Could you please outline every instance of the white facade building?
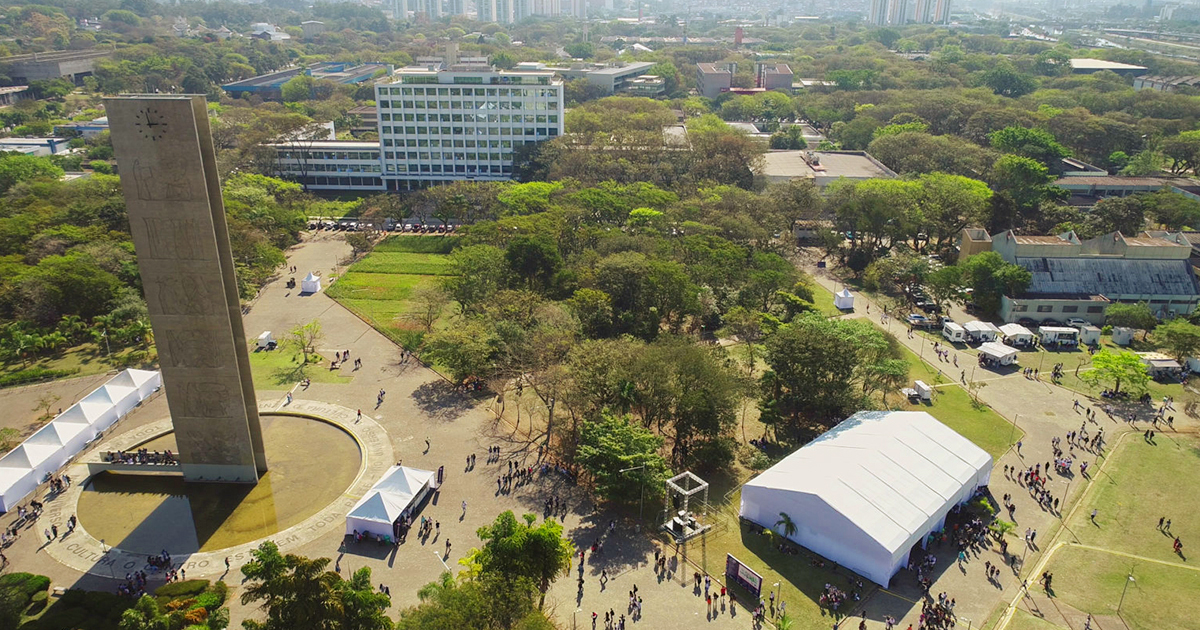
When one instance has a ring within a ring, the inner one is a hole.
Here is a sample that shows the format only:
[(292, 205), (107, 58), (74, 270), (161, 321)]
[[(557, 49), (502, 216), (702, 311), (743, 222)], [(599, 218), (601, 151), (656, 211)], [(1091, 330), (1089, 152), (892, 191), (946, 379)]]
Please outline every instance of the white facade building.
[(278, 172), (281, 177), (303, 184), (308, 190), (321, 191), (371, 191), (384, 191), (380, 145), (374, 142), (330, 141), (299, 141), (272, 145), (278, 156)]
[(422, 68), (406, 68), (396, 71), (391, 80), (376, 83), (376, 98), (379, 114), (379, 131), (383, 181), (387, 190), (405, 190), (453, 180), (503, 180), (511, 178), (515, 152), (524, 145), (560, 136), (563, 132), (563, 84), (550, 71), (512, 72), (492, 70), (457, 70), (435, 71)]

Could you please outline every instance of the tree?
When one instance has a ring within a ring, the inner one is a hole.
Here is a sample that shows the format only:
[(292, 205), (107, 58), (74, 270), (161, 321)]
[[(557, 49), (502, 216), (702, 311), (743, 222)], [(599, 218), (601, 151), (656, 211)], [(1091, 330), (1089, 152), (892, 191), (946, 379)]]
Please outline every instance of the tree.
[(747, 355), (747, 370), (749, 375), (754, 375), (756, 359), (755, 344), (759, 342), (762, 336), (761, 321), (762, 317), (761, 313), (740, 306), (731, 309), (725, 316), (726, 327), (721, 334), (737, 337), (745, 346)]
[(500, 514), (490, 526), (482, 527), (477, 530), (478, 537), (484, 542), (484, 546), (472, 555), (470, 562), (478, 565), (480, 571), (508, 577), (517, 577), (529, 579), (536, 585), (541, 594), (539, 609), (544, 603), (545, 594), (553, 582), (568, 571), (574, 551), (572, 543), (563, 537), (563, 527), (555, 518), (546, 519), (535, 528), (536, 514), (523, 514), (524, 523), (519, 522), (511, 510)]
[(1154, 331), (1154, 338), (1159, 343), (1160, 347), (1182, 364), (1189, 358), (1197, 355), (1200, 351), (1200, 327), (1189, 322), (1184, 318), (1176, 318), (1156, 327)]
[[(28, 601), (27, 597), (21, 588), (17, 585), (5, 585), (0, 587), (0, 628), (18, 628), (21, 624), (23, 611)], [(126, 630), (123, 625), (121, 630)]]
[(550, 287), (555, 275), (562, 266), (563, 262), (556, 245), (549, 237), (544, 235), (528, 236), (523, 235), (511, 240), (505, 252), (505, 260), (514, 276), (524, 281), (529, 289), (544, 290)]
[(417, 322), (427, 333), (431, 332), (435, 323), (439, 318), (446, 305), (450, 303), (450, 297), (442, 288), (435, 285), (424, 285), (416, 288), (412, 293), (410, 299), (412, 308), (403, 315), (407, 319)]
[(168, 630), (168, 619), (159, 609), (157, 602), (150, 595), (144, 594), (135, 602), (133, 607), (122, 613), (119, 626), (120, 630)]
[(644, 491), (652, 497), (658, 496), (668, 472), (667, 463), (658, 452), (664, 439), (635, 423), (631, 417), (604, 413), (596, 421), (585, 420), (582, 425), (576, 461), (589, 476), (597, 496), (605, 500), (628, 505), (637, 502)]
[(1172, 161), (1170, 168), (1171, 173), (1177, 175), (1188, 173), (1200, 174), (1197, 170), (1200, 166), (1200, 131), (1185, 131), (1162, 141), (1161, 152)]
[(397, 630), (423, 630), (449, 628), (476, 628), (492, 630), (554, 630), (556, 626), (534, 605), (533, 595), (538, 591), (528, 578), (482, 573), (458, 584), (448, 571), (437, 581), (426, 585), (417, 592), (422, 602), (417, 606), (401, 610), (396, 626)]
[(1079, 378), (1086, 383), (1097, 388), (1110, 384), (1113, 393), (1120, 393), (1123, 384), (1127, 393), (1136, 396), (1146, 391), (1150, 379), (1146, 366), (1139, 355), (1131, 351), (1115, 351), (1104, 349), (1092, 356), (1091, 368), (1079, 372)]
[(37, 409), (43, 410), (42, 418), (47, 418), (51, 416), (50, 410), (54, 404), (61, 400), (61, 396), (57, 395), (52, 392), (45, 392), (38, 397), (36, 410)]
[(968, 258), (958, 266), (962, 271), (963, 284), (973, 290), (973, 298), (978, 308), (985, 313), (995, 313), (999, 310), (1002, 296), (1014, 296), (1023, 293), (1032, 280), (1032, 274), (1025, 268), (1015, 264), (1005, 262), (997, 252), (984, 252)]
[(1113, 197), (1100, 200), (1089, 214), (1087, 222), (1095, 233), (1104, 234), (1116, 232), (1131, 236), (1140, 233), (1144, 226), (1146, 217), (1146, 208), (1144, 196), (1139, 195), (1124, 197)]
[(961, 301), (963, 293), (963, 272), (959, 267), (952, 265), (947, 265), (929, 273), (926, 277), (923, 287), (931, 299), (939, 306), (944, 306), (948, 304)]
[(242, 572), (248, 582), (241, 596), (241, 604), (259, 603), (266, 614), (266, 621), (246, 620), (242, 626), (247, 630), (290, 630), (296, 628), (337, 628), (341, 619), (339, 592), (342, 588), (342, 578), (336, 573), (327, 569), (330, 560), (326, 558), (311, 559), (291, 554), (281, 555), (276, 544), (268, 540), (251, 552), (252, 560), (242, 566)]
[(390, 605), (390, 597), (378, 591), (371, 579), (371, 568), (363, 567), (353, 573), (350, 579), (339, 582), (336, 589), (337, 607), (340, 612), (337, 625), (344, 630), (391, 630), (393, 625), (387, 614), (387, 610)]
[(1045, 164), (1032, 159), (1015, 155), (1005, 155), (997, 159), (992, 168), (991, 182), (996, 191), (1006, 194), (1021, 209), (1033, 208), (1050, 194), (1046, 187), (1054, 180)]
[(352, 256), (356, 258), (361, 254), (371, 251), (374, 244), (372, 239), (363, 232), (352, 232), (345, 235), (345, 242), (350, 245), (352, 249)]
[(463, 313), (473, 313), (482, 309), (487, 299), (506, 285), (509, 271), (505, 250), (489, 245), (472, 245), (454, 250), (450, 256), (450, 271), (453, 273), (444, 279), (444, 287), (450, 295), (458, 304)]
[(981, 77), (981, 83), (992, 90), (998, 95), (1016, 98), (1034, 91), (1037, 86), (1036, 80), (1030, 76), (1021, 72), (1007, 59), (1003, 59), (993, 65)]
[(777, 132), (771, 135), (769, 143), (771, 149), (803, 150), (809, 147), (803, 136), (803, 128), (799, 125), (792, 125), (786, 129)]
[(57, 179), (63, 177), (63, 170), (54, 164), (49, 158), (24, 155), (7, 154), (0, 157), (0, 194), (4, 194), (17, 183), (24, 182), (29, 182), (40, 179)]
[(461, 324), (449, 327), (425, 337), (422, 344), (424, 358), (431, 362), (445, 366), (450, 372), (453, 381), (460, 383), (470, 377), (487, 378), (497, 366), (501, 344), (501, 339), (494, 327), (482, 317), (471, 317)]
[(566, 304), (578, 320), (584, 336), (592, 339), (606, 337), (611, 333), (613, 318), (613, 309), (611, 297), (607, 293), (596, 289), (582, 288), (575, 291), (571, 298), (567, 300)]
[(1127, 303), (1114, 303), (1105, 308), (1106, 324), (1116, 327), (1125, 327), (1144, 331), (1144, 334), (1155, 329), (1158, 324), (1158, 319), (1145, 301), (1133, 304)]
[(779, 519), (774, 523), (774, 527), (778, 530), (780, 534), (786, 538), (789, 538), (795, 534), (797, 530), (797, 527), (795, 523), (789, 515), (783, 512), (779, 512)]
[(934, 136), (927, 133), (909, 132), (887, 135), (873, 139), (867, 148), (869, 153), (898, 174), (925, 174), (938, 172), (978, 179), (986, 179), (991, 168), (998, 156), (995, 151), (959, 137), (950, 135)]
[(1156, 222), (1171, 230), (1193, 229), (1200, 224), (1200, 202), (1171, 191), (1158, 191), (1147, 195), (1141, 195), (1147, 211)]
[(992, 147), (1003, 152), (1018, 155), (1036, 160), (1053, 169), (1057, 166), (1057, 161), (1070, 155), (1070, 150), (1061, 145), (1051, 133), (1041, 129), (1016, 126), (1009, 126), (988, 135)]
[(304, 74), (298, 74), (283, 84), (280, 88), (282, 100), (286, 103), (291, 103), (313, 99), (314, 80), (310, 75)]
[(308, 363), (309, 355), (315, 352), (315, 345), (317, 341), (323, 338), (323, 334), (320, 321), (315, 319), (307, 323), (297, 325), (288, 331), (288, 340), (302, 353), (304, 365)]

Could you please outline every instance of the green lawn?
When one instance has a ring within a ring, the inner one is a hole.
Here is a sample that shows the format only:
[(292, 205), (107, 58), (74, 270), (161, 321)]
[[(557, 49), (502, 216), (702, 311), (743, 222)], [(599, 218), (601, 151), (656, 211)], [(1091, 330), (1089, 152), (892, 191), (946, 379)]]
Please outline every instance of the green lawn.
[[(1149, 444), (1139, 435), (1132, 435), (1125, 438), (1091, 488), (1085, 504), (1068, 524), (1081, 543), (1171, 562), (1182, 561), (1173, 552), (1170, 538), (1156, 529), (1158, 520), (1162, 515), (1173, 520), (1171, 531), (1184, 541), (1186, 554), (1189, 550), (1188, 544), (1200, 540), (1200, 523), (1195, 518), (1200, 512), (1200, 498), (1194, 490), (1200, 482), (1200, 438), (1167, 432), (1158, 434), (1155, 445)], [(1096, 526), (1090, 522), (1091, 509), (1098, 509)]]
[(812, 285), (814, 297), (814, 304), (818, 311), (828, 316), (837, 316), (846, 314), (834, 306), (834, 295), (823, 286), (814, 282)]
[(425, 286), (435, 286), (440, 277), (450, 274), (449, 258), (445, 253), (459, 241), (458, 237), (394, 235), (385, 239), (368, 255), (353, 265), (326, 290), (326, 294), (362, 318), (390, 339), (408, 348), (412, 348), (419, 344), (422, 331), (415, 323), (404, 320), (403, 315), (410, 310), (409, 301), (415, 289)]
[(374, 247), (373, 252), (398, 252), (447, 254), (460, 244), (461, 236), (413, 235), (393, 235), (386, 238)]
[(367, 273), (407, 274), (424, 275), (446, 275), (450, 273), (448, 256), (440, 254), (414, 253), (405, 252), (377, 251), (370, 254), (350, 267), (348, 272)]
[[(904, 410), (921, 410), (927, 412), (974, 443), (997, 459), (1014, 443), (1024, 435), (1020, 428), (1014, 430), (1013, 424), (988, 407), (977, 407), (973, 404), (971, 395), (958, 386), (949, 385), (934, 388), (934, 399), (931, 406), (923, 403), (911, 404), (898, 394), (889, 394), (888, 402), (896, 408)], [(946, 378), (939, 373), (906, 348), (901, 348), (910, 366), (909, 381), (921, 380), (930, 385), (946, 382)]]
[[(767, 600), (773, 583), (780, 582), (778, 601), (787, 602), (787, 613), (795, 620), (794, 628), (830, 628), (834, 619), (817, 604), (824, 586), (828, 583), (844, 590), (856, 590), (849, 574), (843, 569), (836, 573), (824, 568), (813, 567), (812, 560), (817, 557), (801, 547), (799, 555), (783, 554), (771, 541), (779, 539), (754, 533), (739, 525), (736, 510), (740, 503), (740, 491), (732, 493), (728, 509), (717, 514), (710, 514), (710, 520), (717, 524), (716, 533), (707, 535), (702, 543), (698, 538), (688, 543), (688, 557), (711, 575), (724, 576), (726, 554), (732, 554), (763, 577), (763, 599)], [(863, 579), (865, 591), (859, 594), (864, 600), (877, 587), (872, 583)], [(853, 606), (852, 602), (842, 606), (839, 612), (843, 615)], [(739, 588), (738, 597), (745, 597)]]
[(1197, 619), (1200, 615), (1200, 572), (1074, 547), (1064, 547), (1055, 554), (1048, 568), (1054, 575), (1053, 585), (1057, 600), (1081, 611), (1095, 615), (1114, 615), (1131, 569), (1134, 579), (1128, 584), (1120, 615), (1132, 630), (1190, 630), (1197, 627)]
[[(55, 354), (37, 357), (25, 363), (18, 361), (0, 366), (0, 375), (14, 374), (27, 369), (36, 368), (51, 370), (79, 370), (71, 377), (99, 374), (123, 367), (145, 367), (149, 365), (145, 357), (146, 350), (140, 347), (134, 348), (114, 348), (112, 354), (108, 355), (104, 347), (88, 342), (75, 347), (63, 350)], [(153, 346), (149, 354), (153, 361)]]
[(352, 378), (342, 376), (328, 369), (328, 361), (316, 355), (309, 355), (309, 365), (301, 365), (302, 358), (290, 348), (280, 348), (273, 351), (250, 352), (250, 360), (252, 376), (257, 388), (268, 389), (289, 388), (306, 376), (314, 382), (333, 383), (348, 383)]

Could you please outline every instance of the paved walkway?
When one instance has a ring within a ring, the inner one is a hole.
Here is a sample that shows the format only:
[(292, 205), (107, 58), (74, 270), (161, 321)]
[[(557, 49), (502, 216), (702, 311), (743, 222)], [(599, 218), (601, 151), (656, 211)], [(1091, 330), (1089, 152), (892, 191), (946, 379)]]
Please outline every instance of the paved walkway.
[[(906, 324), (892, 316), (886, 324), (879, 319), (884, 309), (856, 291), (854, 311), (842, 317), (869, 318), (893, 334), (898, 341), (944, 375), (948, 382), (938, 387), (962, 387), (962, 378), (987, 382), (987, 386), (977, 389), (977, 397), (1026, 433), (1019, 448), (1012, 448), (995, 462), (989, 490), (998, 504), (1002, 495), (1011, 493), (1016, 509), (1010, 520), (1004, 512), (999, 517), (1016, 522), (1017, 528), (1009, 538), (1009, 550), (1021, 556), (1020, 566), (1040, 565), (1048, 555), (1042, 553), (1060, 531), (1063, 515), (1042, 507), (1022, 484), (1004, 474), (1005, 465), (1022, 470), (1041, 462), (1043, 467), (1054, 460), (1050, 438), (1062, 436), (1085, 425), (1090, 434), (1103, 427), (1106, 451), (1119, 435), (1135, 429), (1128, 423), (1108, 417), (1096, 402), (1050, 382), (1025, 378), (1019, 370), (1005, 376), (977, 366), (976, 356), (941, 342), (940, 349), (949, 350), (949, 362), (937, 360), (932, 341), (916, 333), (909, 339)], [(1001, 602), (1016, 601), (1022, 578), (1040, 570), (1005, 569), (998, 580), (987, 580), (984, 561), (1003, 566), (998, 544), (959, 565), (955, 565), (955, 550), (947, 549), (938, 552), (940, 573), (930, 592), (946, 592), (956, 599), (960, 625), (970, 619), (976, 626), (989, 618)], [(903, 569), (894, 580), (890, 590), (883, 590), (866, 602), (868, 627), (883, 627), (882, 616), (889, 614), (901, 620), (901, 628), (918, 621), (920, 592), (912, 575)], [(1063, 513), (1078, 500), (1089, 483), (1079, 477), (1052, 474), (1047, 487), (1055, 497), (1061, 498), (1060, 509)], [(1062, 362), (1079, 354), (1023, 352), (1022, 361), (1038, 360), (1048, 372), (1057, 355)], [(812, 266), (808, 270), (822, 287), (834, 293), (844, 285)], [(1024, 546), (1021, 541), (1026, 529), (1036, 530), (1041, 546)], [(1075, 449), (1076, 460), (1102, 463), (1102, 455)], [(1193, 430), (1197, 422), (1179, 413), (1176, 429)], [(1087, 421), (1083, 411), (1088, 407), (1095, 409), (1095, 420)], [(1128, 407), (1142, 412), (1146, 407)]]

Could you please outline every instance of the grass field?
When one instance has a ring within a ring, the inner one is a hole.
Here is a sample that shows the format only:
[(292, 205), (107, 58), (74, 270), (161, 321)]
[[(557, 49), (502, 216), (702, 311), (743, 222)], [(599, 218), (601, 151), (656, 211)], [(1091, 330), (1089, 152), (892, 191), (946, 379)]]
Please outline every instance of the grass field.
[[(1200, 571), (1179, 568), (1076, 547), (1064, 547), (1055, 554), (1048, 568), (1054, 575), (1054, 591), (1057, 600), (1081, 611), (1095, 615), (1114, 615), (1120, 603), (1122, 618), (1132, 630), (1191, 630), (1197, 627), (1196, 619), (1200, 614)], [(1134, 579), (1128, 586), (1122, 603), (1121, 596), (1131, 571)]]
[[(125, 367), (147, 367), (145, 349), (140, 347), (130, 348), (115, 348), (111, 355), (107, 355), (104, 347), (88, 342), (52, 355), (38, 357), (24, 364), (17, 361), (0, 366), (0, 375), (14, 374), (30, 368), (38, 368), (50, 370), (68, 370), (79, 369), (71, 376), (85, 376), (104, 373), (108, 371)], [(149, 356), (154, 359), (153, 345)]]
[[(1067, 524), (1081, 543), (1169, 562), (1183, 562), (1171, 549), (1171, 538), (1157, 530), (1158, 518), (1162, 516), (1172, 519), (1171, 531), (1182, 538), (1185, 554), (1189, 551), (1188, 543), (1200, 540), (1200, 523), (1196, 520), (1200, 511), (1200, 499), (1194, 490), (1200, 481), (1200, 439), (1161, 431), (1155, 439), (1157, 445), (1148, 444), (1140, 435), (1130, 435), (1120, 444), (1087, 496), (1087, 501)], [(1098, 509), (1096, 526), (1090, 522), (1091, 509)]]
[(1059, 630), (1061, 627), (1044, 619), (1035, 616), (1023, 610), (1018, 609), (1015, 613), (1012, 619), (1006, 627), (1007, 630)]
[(394, 341), (411, 349), (420, 341), (420, 332), (412, 323), (404, 321), (403, 315), (411, 310), (410, 301), (414, 291), (420, 287), (434, 286), (440, 277), (450, 273), (448, 252), (459, 242), (458, 237), (395, 235), (385, 239), (368, 255), (354, 264), (326, 291), (327, 295), (361, 317), (382, 333)]
[(252, 376), (257, 387), (262, 389), (289, 388), (306, 376), (314, 382), (333, 383), (348, 383), (352, 378), (342, 376), (328, 369), (328, 361), (316, 355), (309, 355), (309, 365), (301, 365), (302, 358), (290, 348), (282, 348), (272, 351), (250, 352), (250, 360)]

